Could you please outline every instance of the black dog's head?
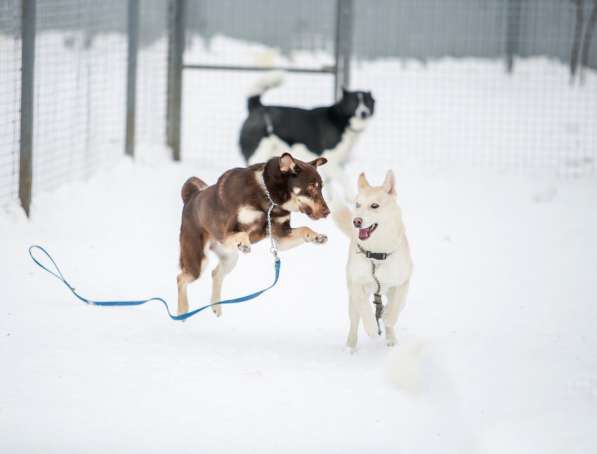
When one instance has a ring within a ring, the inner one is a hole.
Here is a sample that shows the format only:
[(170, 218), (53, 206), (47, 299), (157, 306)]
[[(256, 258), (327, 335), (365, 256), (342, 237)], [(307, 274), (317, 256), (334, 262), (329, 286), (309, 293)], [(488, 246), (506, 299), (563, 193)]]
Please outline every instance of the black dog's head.
[(342, 88), (343, 94), (341, 100), (336, 105), (337, 111), (342, 115), (348, 117), (355, 117), (364, 120), (374, 115), (375, 101), (370, 91), (349, 91), (344, 88)]

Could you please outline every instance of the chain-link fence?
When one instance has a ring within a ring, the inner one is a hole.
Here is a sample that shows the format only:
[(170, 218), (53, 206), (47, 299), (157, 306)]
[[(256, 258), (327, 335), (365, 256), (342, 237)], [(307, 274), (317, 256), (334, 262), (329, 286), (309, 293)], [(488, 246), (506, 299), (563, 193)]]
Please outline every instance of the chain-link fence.
[[(285, 85), (265, 94), (265, 103), (306, 106), (332, 104), (339, 84), (372, 90), (377, 102), (376, 115), (353, 152), (354, 161), (363, 168), (374, 154), (376, 163), (396, 167), (415, 160), (431, 167), (443, 167), (456, 162), (500, 169), (547, 170), (570, 176), (593, 172), (597, 158), (597, 49), (593, 32), (597, 18), (597, 0), (332, 0), (295, 2), (288, 0), (127, 0), (0, 0), (0, 203), (16, 201), (28, 174), (19, 165), (27, 133), (32, 131), (32, 166), (33, 196), (72, 180), (84, 178), (118, 161), (132, 139), (136, 158), (166, 151), (166, 143), (187, 159), (199, 159), (223, 169), (242, 163), (237, 143), (240, 126), (246, 114), (246, 92), (261, 68), (282, 67), (289, 69)], [(23, 6), (36, 5), (33, 68), (23, 58)], [(33, 75), (31, 116), (20, 94), (25, 74)], [(130, 30), (130, 10), (137, 14), (138, 36)], [(136, 127), (127, 127), (131, 111)]]
[(149, 155), (164, 154), (166, 149), (166, 122), (167, 100), (168, 46), (169, 2), (162, 0), (141, 0), (139, 14), (139, 42), (137, 76), (136, 117), (137, 122), (136, 149), (136, 156), (143, 158)]
[[(27, 194), (36, 195), (71, 181), (87, 178), (100, 169), (114, 164), (122, 157), (129, 132), (126, 124), (127, 99), (131, 95), (126, 83), (132, 79), (135, 94), (133, 139), (137, 158), (152, 154), (157, 150), (164, 152), (166, 143), (166, 83), (168, 67), (167, 43), (169, 5), (177, 0), (148, 0), (136, 1), (102, 0), (0, 0), (0, 204), (17, 201), (20, 187), (22, 203), (28, 205)], [(131, 39), (130, 20), (131, 10), (138, 18), (138, 39), (135, 50), (137, 65), (131, 73), (131, 53), (128, 48)], [(26, 89), (31, 96), (30, 105), (21, 96), (22, 81), (33, 81)], [(26, 170), (19, 176), (20, 160), (31, 169)], [(33, 43), (30, 49), (26, 49), (25, 42)], [(25, 56), (32, 59), (30, 66)], [(20, 115), (29, 111), (31, 115)]]
[[(280, 67), (317, 71), (334, 65), (335, 2), (314, 0), (293, 3), (270, 0), (259, 0), (251, 2), (239, 2), (235, 0), (206, 0), (198, 2), (190, 2), (187, 17), (187, 45), (184, 56), (185, 65), (199, 65), (184, 72), (183, 129), (183, 149), (185, 159), (206, 159), (222, 167), (243, 164), (238, 148), (238, 132), (246, 114), (246, 95), (251, 81), (263, 74), (241, 68)], [(266, 101), (312, 107), (322, 103), (332, 103), (334, 96), (334, 78), (332, 72), (310, 73), (287, 73), (285, 86), (267, 94)], [(224, 134), (213, 134), (217, 131), (228, 131)], [(237, 66), (233, 71), (223, 68)], [(215, 89), (205, 87), (222, 87)]]
[(100, 168), (113, 163), (122, 155), (125, 113), (126, 43), (122, 33), (126, 25), (126, 2), (79, 0), (37, 0), (37, 12), (34, 81), (34, 111), (33, 194), (55, 188), (64, 182), (87, 177)]
[[(587, 0), (350, 0), (351, 23), (348, 47), (351, 57), (351, 87), (372, 90), (379, 110), (354, 152), (354, 163), (365, 167), (374, 153), (376, 165), (399, 166), (412, 162), (439, 169), (457, 163), (510, 171), (546, 171), (563, 175), (581, 175), (593, 172), (597, 158), (597, 80), (597, 43), (591, 47), (597, 14), (597, 1)], [(331, 1), (314, 4), (260, 1), (247, 6), (241, 2), (191, 1), (187, 17), (187, 45), (184, 60), (192, 66), (186, 70), (183, 123), (183, 154), (188, 158), (204, 158), (223, 167), (241, 162), (236, 143), (238, 128), (246, 115), (245, 94), (256, 73), (214, 70), (207, 66), (333, 65), (336, 46), (334, 22), (338, 2)], [(324, 77), (288, 74), (285, 85), (264, 95), (267, 103), (306, 106), (323, 105), (332, 102), (331, 82)], [(223, 124), (226, 134), (214, 134)]]
[[(591, 47), (590, 29), (595, 26), (591, 14), (597, 14), (597, 1), (543, 0), (380, 0), (373, 9), (367, 0), (355, 0), (353, 85), (372, 89), (378, 100), (378, 115), (360, 145), (361, 149), (374, 150), (378, 158), (395, 165), (415, 160), (427, 167), (443, 168), (457, 162), (497, 169), (529, 171), (545, 170), (563, 175), (577, 175), (592, 172), (597, 162), (597, 84), (595, 70), (597, 66), (597, 42)], [(583, 64), (571, 71), (575, 53)], [(581, 68), (584, 72), (584, 84), (580, 78)], [(584, 12), (579, 22), (578, 9)]]

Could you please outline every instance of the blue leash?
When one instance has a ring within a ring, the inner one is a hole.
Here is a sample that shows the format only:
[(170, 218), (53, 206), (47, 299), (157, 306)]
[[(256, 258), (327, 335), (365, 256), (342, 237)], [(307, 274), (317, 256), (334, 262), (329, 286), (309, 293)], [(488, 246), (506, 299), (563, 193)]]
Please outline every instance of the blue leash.
[[(209, 304), (183, 314), (177, 315), (172, 314), (167, 303), (164, 299), (157, 297), (141, 300), (105, 301), (97, 301), (86, 298), (79, 294), (71, 284), (65, 278), (57, 264), (48, 252), (42, 246), (34, 245), (29, 248), (29, 254), (34, 262), (40, 267), (61, 281), (71, 292), (74, 296), (82, 302), (90, 305), (103, 306), (138, 306), (153, 301), (160, 301), (164, 306), (168, 315), (172, 320), (179, 321), (183, 321), (208, 308), (216, 305), (231, 304), (235, 304), (251, 300), (274, 287), (277, 283), (279, 279), (281, 262), (278, 256), (274, 254), (275, 280), (270, 286), (266, 288), (242, 297), (220, 301), (215, 303)], [(39, 250), (49, 259), (52, 264), (55, 271), (53, 271), (40, 262), (33, 254), (33, 250)]]

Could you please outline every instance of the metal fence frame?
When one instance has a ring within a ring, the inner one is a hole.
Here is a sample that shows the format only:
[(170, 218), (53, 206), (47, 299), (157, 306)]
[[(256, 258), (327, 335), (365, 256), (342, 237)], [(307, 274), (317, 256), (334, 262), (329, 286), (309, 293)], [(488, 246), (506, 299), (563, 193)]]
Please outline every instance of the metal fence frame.
[[(318, 68), (240, 66), (228, 65), (185, 64), (184, 58), (186, 27), (187, 0), (168, 0), (168, 23), (166, 27), (168, 40), (168, 55), (164, 63), (167, 67), (166, 107), (164, 114), (166, 119), (166, 145), (171, 148), (173, 161), (181, 160), (181, 119), (183, 99), (183, 70), (260, 71), (278, 69), (291, 72), (334, 75), (334, 95), (337, 100), (341, 95), (342, 87), (350, 85), (350, 72), (351, 60), (354, 56), (353, 48), (355, 0), (336, 0), (335, 11), (334, 64)], [(26, 214), (30, 214), (32, 196), (34, 141), (34, 102), (36, 23), (36, 12), (37, 0), (21, 0), (21, 49), (22, 65), (21, 70), (19, 182), (19, 200)], [(126, 69), (126, 124), (124, 128), (125, 155), (135, 157), (136, 123), (137, 59), (139, 48), (139, 0), (128, 0), (127, 37), (128, 47)], [(583, 79), (583, 69), (587, 64), (593, 29), (597, 21), (597, 0), (583, 3), (591, 7), (585, 30), (577, 27), (576, 39), (570, 54), (570, 65), (571, 83)], [(519, 52), (521, 28), (521, 6), (524, 0), (507, 0), (507, 23), (505, 29), (504, 62), (506, 71), (512, 72), (515, 64), (515, 58)], [(577, 4), (582, 26), (583, 1), (575, 0)]]
[(36, 0), (23, 0), (22, 7), (22, 48), (21, 103), (20, 136), (19, 197), (27, 216), (29, 217), (32, 194), (33, 151), (34, 81), (35, 46), (36, 24)]

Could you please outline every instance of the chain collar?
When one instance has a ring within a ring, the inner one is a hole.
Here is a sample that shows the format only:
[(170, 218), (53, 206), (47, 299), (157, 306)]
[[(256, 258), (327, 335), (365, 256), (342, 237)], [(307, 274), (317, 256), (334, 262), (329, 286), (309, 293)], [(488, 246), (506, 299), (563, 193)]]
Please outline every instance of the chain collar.
[(270, 251), (276, 260), (278, 259), (278, 251), (277, 244), (272, 234), (272, 222), (271, 215), (273, 210), (278, 204), (274, 202), (264, 180), (263, 171), (260, 175), (261, 182), (261, 186), (267, 198), (270, 203), (270, 205), (267, 211), (267, 224), (268, 236), (270, 240)]

